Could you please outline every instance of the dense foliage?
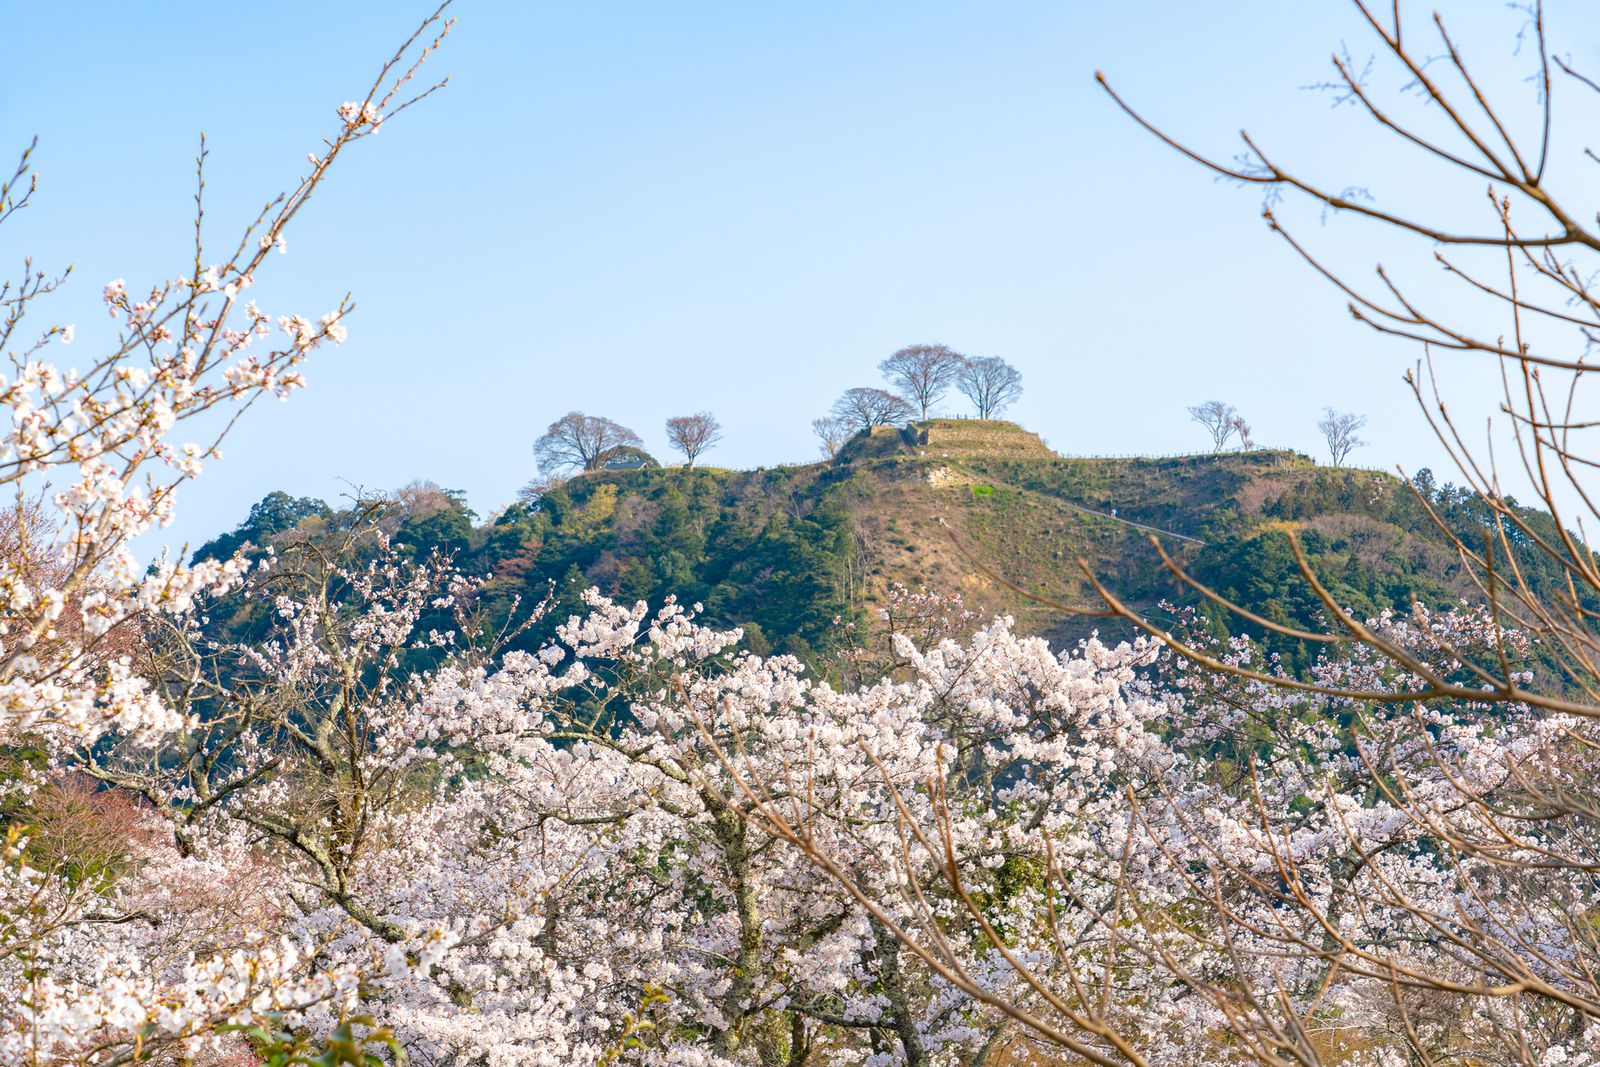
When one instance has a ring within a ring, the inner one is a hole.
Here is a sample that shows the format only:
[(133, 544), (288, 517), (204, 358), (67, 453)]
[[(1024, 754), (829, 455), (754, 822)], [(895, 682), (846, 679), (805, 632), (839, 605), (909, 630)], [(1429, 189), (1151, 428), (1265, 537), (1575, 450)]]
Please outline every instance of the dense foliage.
[[(408, 491), (385, 505), (384, 527), (399, 548), (419, 559), (437, 551), (450, 556), (463, 573), (487, 577), (484, 602), (504, 621), (516, 601), (539, 601), (553, 591), (560, 604), (569, 605), (591, 584), (622, 598), (660, 605), (669, 595), (703, 604), (705, 617), (723, 625), (743, 627), (754, 648), (778, 648), (818, 665), (846, 639), (837, 624), (860, 613), (847, 584), (854, 548), (847, 516), (829, 497), (827, 474), (782, 469), (745, 475), (725, 471), (673, 469), (602, 473), (567, 480), (479, 525), (459, 495), (440, 490)], [(271, 546), (303, 540), (328, 541), (342, 536), (362, 511), (361, 505), (335, 513), (325, 505), (274, 493), (255, 506), (245, 523), (199, 550), (197, 560), (249, 543), (257, 559)], [(276, 519), (299, 511), (312, 520), (301, 525), (274, 524)], [(526, 643), (548, 636), (548, 628), (535, 626)]]
[[(491, 577), (484, 596), (504, 616), (514, 599), (539, 600), (552, 590), (565, 605), (589, 585), (621, 598), (660, 604), (667, 595), (702, 604), (708, 623), (743, 627), (753, 648), (791, 653), (816, 669), (830, 669), (831, 655), (856, 640), (835, 621), (872, 627), (872, 608), (891, 585), (951, 584), (952, 576), (926, 573), (874, 551), (861, 529), (875, 521), (928, 543), (943, 536), (934, 519), (938, 490), (906, 475), (927, 461), (891, 458), (747, 472), (683, 468), (590, 474), (560, 482), (480, 525), (460, 495), (434, 489), (400, 493), (385, 526), (407, 551), (449, 553), (464, 573)], [(966, 502), (978, 530), (995, 523), (993, 546), (972, 545), (975, 560), (1011, 577), (1073, 580), (1074, 555), (1084, 550), (1124, 596), (1166, 618), (1173, 609), (1198, 608), (1216, 636), (1226, 633), (1226, 613), (1175, 583), (1139, 528), (1106, 521), (1114, 508), (1118, 519), (1200, 539), (1201, 544), (1166, 539), (1197, 581), (1273, 623), (1305, 629), (1321, 621), (1323, 606), (1305, 582), (1286, 534), (1295, 531), (1306, 560), (1343, 604), (1363, 616), (1410, 609), (1413, 599), (1432, 609), (1481, 600), (1429, 511), (1458, 537), (1482, 541), (1492, 520), (1475, 495), (1420, 472), (1413, 487), (1380, 472), (1328, 469), (1283, 452), (1122, 461), (1001, 458), (979, 452), (962, 460), (979, 477)], [(200, 549), (196, 559), (215, 558), (249, 543), (262, 550), (279, 539), (322, 538), (347, 526), (356, 512), (274, 492), (257, 504), (243, 524)], [(1056, 498), (1098, 512), (1101, 528), (1079, 533), (1064, 550), (1038, 534), (1031, 501)], [(923, 500), (931, 516), (906, 523), (885, 509), (903, 507), (874, 490), (886, 471)], [(1299, 671), (1310, 667), (1315, 652), (1299, 642), (1247, 624), (1244, 631)], [(1108, 623), (1059, 617), (1032, 618), (1032, 628), (1070, 641)], [(1560, 569), (1531, 549), (1517, 559), (1536, 589), (1559, 589)], [(990, 610), (1025, 611), (1027, 601), (997, 597)], [(1535, 529), (1554, 530), (1547, 514), (1523, 509)]]

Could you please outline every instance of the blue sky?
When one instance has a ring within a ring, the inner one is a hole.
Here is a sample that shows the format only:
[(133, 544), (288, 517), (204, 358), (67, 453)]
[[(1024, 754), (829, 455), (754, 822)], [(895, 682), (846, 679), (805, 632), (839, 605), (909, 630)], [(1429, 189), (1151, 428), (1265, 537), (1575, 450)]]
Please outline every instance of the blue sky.
[[(726, 440), (706, 461), (735, 467), (809, 461), (817, 454), (809, 424), (845, 387), (877, 383), (875, 363), (900, 345), (927, 340), (1010, 359), (1025, 375), (1026, 396), (1010, 414), (1067, 453), (1172, 452), (1202, 444), (1184, 406), (1215, 396), (1238, 405), (1262, 443), (1319, 451), (1315, 420), (1325, 405), (1370, 415), (1363, 466), (1437, 465), (1438, 457), (1399, 378), (1416, 353), (1352, 323), (1335, 293), (1295, 261), (1259, 221), (1260, 193), (1216, 183), (1135, 128), (1093, 84), (1097, 67), (1166, 127), (1226, 157), (1241, 125), (1336, 186), (1367, 184), (1386, 205), (1468, 207), (1483, 189), (1438, 183), (1390, 144), (1364, 137), (1358, 116), (1301, 87), (1326, 77), (1333, 48), (1370, 53), (1349, 6), (1336, 0), (924, 3), (513, 3), (461, 0), (456, 31), (431, 68), (452, 86), (357, 147), (301, 219), (258, 297), (268, 310), (321, 314), (350, 291), (358, 304), (346, 345), (318, 356), (305, 394), (254, 413), (183, 502), (175, 539), (197, 541), (234, 524), (270, 489), (334, 498), (354, 485), (388, 489), (419, 477), (464, 490), (480, 513), (507, 502), (534, 471), (529, 447), (548, 422), (574, 407), (621, 420), (664, 455), (663, 420), (707, 407), (724, 422)], [(7, 267), (29, 252), (46, 265), (76, 263), (79, 278), (49, 309), (91, 345), (105, 328), (98, 287), (115, 276), (137, 284), (181, 272), (190, 238), (193, 154), (201, 130), (209, 136), (208, 219), (218, 247), (282, 187), (424, 9), (390, 3), (34, 4), (7, 12), (0, 147), (39, 137), (40, 198), (0, 234)], [(1456, 3), (1462, 37), (1513, 102), (1532, 105), (1528, 53), (1511, 54), (1520, 17), (1500, 3)], [(1389, 255), (1425, 264), (1427, 248), (1399, 245), (1359, 222), (1300, 213), (1301, 231), (1362, 276)], [(1598, 29), (1579, 0), (1549, 5), (1560, 49), (1593, 60)], [(1466, 397), (1482, 394), (1490, 368), (1460, 365), (1446, 379)], [(1556, 166), (1587, 178), (1571, 150)]]

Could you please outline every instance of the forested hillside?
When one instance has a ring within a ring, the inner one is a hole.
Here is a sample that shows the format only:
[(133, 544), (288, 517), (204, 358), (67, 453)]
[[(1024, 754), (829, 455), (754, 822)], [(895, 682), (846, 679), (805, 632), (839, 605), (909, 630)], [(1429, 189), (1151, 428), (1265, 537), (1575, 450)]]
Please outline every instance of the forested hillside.
[[(1312, 84), (1388, 147), (1336, 126), (1280, 144), (1276, 89), (1323, 14), (1280, 20), (1123, 16), (1049, 18), (1050, 4), (1002, 19), (971, 5), (637, 5), (627, 16), (519, 18), (525, 4), (473, 5), (461, 107), (422, 124), (431, 142), (349, 168), (452, 82), (429, 65), (456, 22), (448, 0), (369, 53), (392, 4), (345, 19), (269, 5), (283, 26), (318, 28), (287, 78), (276, 24), (183, 5), (14, 5), (16, 114), (44, 127), (0, 174), (0, 221), (21, 271), (0, 282), (0, 480), (13, 494), (0, 516), (0, 1067), (1600, 1067), (1600, 570), (1594, 405), (1582, 394), (1600, 324), (1600, 211), (1582, 198), (1600, 86), (1582, 47), (1546, 35), (1545, 3), (1510, 3), (1510, 24), (1354, 0), (1327, 80)], [(223, 444), (298, 486), (321, 470), (442, 469), (445, 478), (332, 502), (274, 491), (194, 553), (160, 548), (196, 478), (237, 477)], [(1217, 226), (1219, 202), (1177, 195), (1059, 80), (1098, 94), (1117, 130), (1142, 129), (1260, 209), (1272, 240), (1246, 243)], [(1416, 346), (1404, 377), (1425, 423), (1408, 436), (1359, 369), (1394, 365), (1363, 327)], [(1360, 325), (1340, 333), (1253, 257), (1280, 239)], [(725, 438), (762, 456), (807, 419), (826, 460), (743, 471), (703, 467)], [(1266, 130), (1213, 115), (1192, 59), (1269, 109)], [(1210, 448), (1206, 455), (1066, 455), (1003, 413), (1064, 413), (1069, 450)], [(1345, 466), (1354, 457), (1441, 455), (1466, 488)], [(230, 432), (316, 380), (333, 388), (270, 436)], [(591, 396), (649, 432), (576, 408), (530, 426), (529, 397)], [(200, 107), (210, 117), (179, 190), (168, 157)], [(476, 515), (456, 478), (513, 487), (515, 504)], [(1259, 87), (1227, 52), (1236, 33), (1273, 71)], [(1313, 417), (1328, 464), (1254, 440), (1308, 440)], [(234, 188), (241, 174), (283, 176), (278, 190)]]
[[(1407, 607), (1412, 594), (1434, 607), (1480, 597), (1452, 548), (1405, 481), (1383, 472), (1323, 467), (1296, 453), (1270, 450), (1163, 458), (1092, 458), (1059, 456), (1021, 427), (1000, 421), (932, 420), (901, 430), (882, 428), (858, 436), (828, 462), (750, 470), (652, 468), (590, 472), (569, 479), (482, 522), (449, 490), (413, 486), (397, 494), (386, 522), (395, 540), (417, 555), (436, 549), (453, 553), (465, 573), (490, 576), (489, 601), (504, 610), (514, 598), (573, 597), (588, 584), (625, 600), (700, 602), (712, 624), (743, 626), (751, 649), (786, 651), (816, 665), (852, 632), (833, 620), (854, 621), (857, 635), (870, 630), (891, 584), (960, 594), (983, 615), (1012, 614), (1023, 631), (1071, 641), (1095, 629), (1120, 635), (1121, 624), (1092, 616), (1074, 617), (1006, 587), (983, 571), (1042, 597), (1090, 609), (1099, 605), (1078, 559), (1130, 604), (1166, 620), (1170, 605), (1204, 605), (1174, 580), (1149, 542), (1152, 534), (1203, 583), (1265, 618), (1304, 627), (1316, 622), (1317, 600), (1300, 579), (1285, 531), (1295, 531), (1322, 580), (1359, 617)], [(197, 556), (222, 558), (247, 541), (262, 546), (284, 537), (322, 537), (351, 519), (322, 502), (279, 494), (264, 499), (238, 528), (203, 547)], [(1474, 498), (1421, 474), (1417, 484), (1437, 514), (1470, 543), (1481, 542), (1487, 519)], [(1279, 640), (1270, 644), (1299, 663), (1307, 651)]]

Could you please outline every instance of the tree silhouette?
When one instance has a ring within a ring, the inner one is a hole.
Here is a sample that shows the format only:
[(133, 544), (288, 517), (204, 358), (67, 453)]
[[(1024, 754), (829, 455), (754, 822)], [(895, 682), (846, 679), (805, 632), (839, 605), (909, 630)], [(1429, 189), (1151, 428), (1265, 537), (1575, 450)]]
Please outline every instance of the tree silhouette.
[(585, 470), (596, 470), (607, 453), (621, 446), (640, 447), (643, 441), (633, 431), (609, 419), (573, 411), (552, 423), (545, 434), (532, 446), (540, 471), (547, 474), (574, 468)]

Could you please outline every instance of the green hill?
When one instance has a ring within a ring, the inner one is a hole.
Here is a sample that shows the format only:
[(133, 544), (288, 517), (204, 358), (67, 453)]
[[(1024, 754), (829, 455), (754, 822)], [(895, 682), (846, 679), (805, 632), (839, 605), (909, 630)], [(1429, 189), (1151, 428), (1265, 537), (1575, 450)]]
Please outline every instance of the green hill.
[[(393, 518), (395, 539), (415, 550), (448, 547), (468, 572), (493, 575), (488, 592), (495, 603), (543, 595), (552, 584), (563, 599), (590, 583), (621, 597), (657, 602), (669, 593), (702, 605), (712, 622), (747, 627), (751, 645), (821, 662), (842, 640), (836, 620), (871, 628), (890, 583), (962, 594), (980, 613), (1012, 613), (1022, 629), (1069, 641), (1094, 629), (1123, 634), (1121, 625), (1062, 613), (1007, 587), (1006, 583), (1066, 603), (1096, 606), (1094, 590), (1076, 563), (1080, 557), (1123, 600), (1160, 618), (1171, 617), (1163, 603), (1198, 604), (1166, 571), (1148, 541), (1152, 533), (1203, 582), (1272, 621), (1313, 626), (1318, 604), (1299, 579), (1284, 530), (1296, 530), (1326, 585), (1360, 614), (1405, 607), (1413, 593), (1433, 605), (1454, 602), (1475, 592), (1450, 547), (1402, 480), (1380, 472), (1321, 467), (1295, 452), (1268, 451), (1162, 458), (1063, 458), (1015, 423), (934, 419), (904, 429), (880, 428), (851, 440), (832, 461), (745, 471), (670, 468), (602, 471), (581, 475), (480, 525), (453, 493), (414, 493)], [(274, 495), (251, 512), (253, 520), (200, 552), (277, 536), (288, 525), (338, 524), (321, 504)], [(1485, 518), (1469, 495), (1422, 478), (1431, 503), (1458, 531), (1480, 539)], [(1305, 651), (1277, 642), (1277, 648), (1297, 661)]]

